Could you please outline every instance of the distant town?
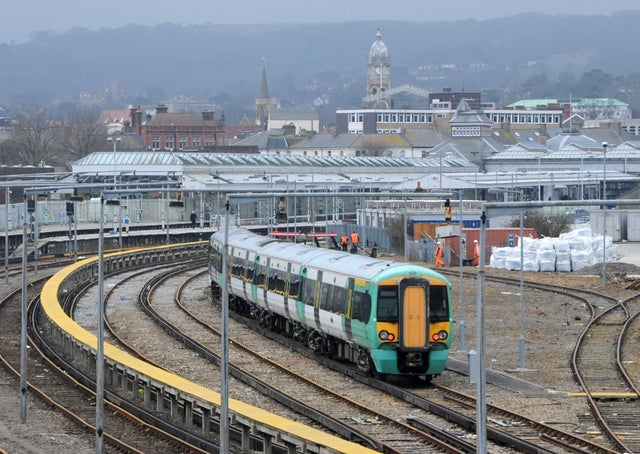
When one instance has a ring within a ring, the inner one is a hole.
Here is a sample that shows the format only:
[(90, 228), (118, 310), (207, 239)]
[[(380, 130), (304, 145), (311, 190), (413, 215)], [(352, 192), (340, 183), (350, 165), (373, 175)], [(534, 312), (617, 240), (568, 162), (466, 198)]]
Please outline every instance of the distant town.
[[(610, 197), (621, 195), (635, 188), (637, 175), (640, 171), (640, 119), (634, 118), (629, 104), (607, 97), (578, 97), (521, 99), (502, 107), (484, 100), (481, 93), (443, 88), (436, 92), (405, 84), (394, 86), (391, 53), (380, 30), (372, 31), (372, 41), (362, 68), (367, 80), (359, 108), (336, 109), (334, 122), (322, 124), (317, 110), (312, 107), (285, 107), (270, 89), (268, 78), (268, 61), (262, 60), (261, 74), (256, 74), (255, 112), (236, 123), (229, 123), (216, 104), (181, 95), (152, 105), (130, 105), (117, 109), (72, 109), (68, 119), (60, 121), (49, 118), (45, 109), (31, 106), (0, 119), (0, 144), (5, 175), (30, 168), (93, 175), (84, 182), (104, 180), (114, 166), (138, 168), (146, 160), (145, 155), (171, 152), (172, 156), (192, 154), (212, 155), (272, 156), (322, 159), (339, 174), (343, 165), (341, 158), (381, 158), (397, 160), (396, 166), (413, 175), (393, 178), (387, 174), (386, 186), (405, 189), (480, 187), (492, 184), (514, 188), (527, 186), (526, 197), (533, 199), (568, 199), (597, 198), (603, 190), (598, 182), (603, 178), (603, 159), (607, 153), (611, 180)], [(194, 188), (220, 184), (220, 179), (211, 177), (208, 184), (188, 176), (194, 173), (181, 165), (182, 183)], [(123, 83), (113, 82), (102, 95), (118, 100), (126, 90)], [(264, 175), (291, 166), (293, 173), (300, 166), (297, 162), (262, 168)], [(210, 161), (208, 174), (232, 173), (227, 162), (218, 167)], [(90, 104), (96, 101), (97, 93), (82, 93), (81, 99)], [(96, 162), (101, 155), (111, 155), (113, 160), (100, 167)], [(517, 176), (516, 181), (505, 182), (497, 175)], [(159, 165), (152, 173), (166, 176), (166, 169)], [(493, 174), (496, 181), (481, 183)], [(122, 163), (125, 153), (135, 154)]]

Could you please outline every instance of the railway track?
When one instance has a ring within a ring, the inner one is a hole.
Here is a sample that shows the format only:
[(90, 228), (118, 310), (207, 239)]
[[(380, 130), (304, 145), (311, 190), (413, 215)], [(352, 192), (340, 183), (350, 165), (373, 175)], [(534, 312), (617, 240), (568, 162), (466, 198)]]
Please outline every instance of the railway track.
[[(391, 453), (424, 452), (467, 452), (472, 446), (463, 441), (445, 441), (426, 432), (418, 430), (403, 422), (399, 422), (381, 412), (361, 404), (343, 395), (351, 392), (345, 388), (338, 392), (308, 377), (301, 377), (291, 368), (282, 365), (243, 343), (237, 335), (229, 340), (233, 348), (233, 356), (230, 366), (230, 375), (255, 388), (286, 406), (350, 440), (356, 440), (379, 451)], [(200, 328), (204, 328), (204, 333), (192, 326), (194, 318), (190, 315), (192, 325), (177, 327), (164, 320), (165, 316), (175, 318), (172, 314), (177, 307), (165, 297), (154, 297), (154, 293), (166, 294), (160, 281), (141, 291), (141, 304), (148, 306), (148, 311), (160, 324), (201, 356), (217, 364), (221, 361), (214, 349), (219, 345), (218, 330), (209, 323), (199, 321)], [(215, 344), (211, 340), (212, 333), (216, 335)], [(197, 341), (194, 332), (201, 332)]]
[[(56, 357), (55, 350), (59, 349), (60, 345), (50, 345), (41, 335), (46, 331), (39, 323), (39, 315), (37, 289), (42, 282), (32, 283), (34, 298), (29, 305), (28, 325), (29, 329), (28, 343), (30, 347), (28, 355), (28, 394), (34, 395), (91, 434), (95, 433), (95, 395), (92, 389), (87, 387), (85, 382), (72, 376), (75, 367), (67, 363), (58, 365), (50, 357)], [(130, 452), (135, 453), (150, 452), (159, 447), (167, 452), (183, 452), (184, 445), (177, 448), (177, 443), (151, 435), (149, 428), (127, 411), (114, 405), (106, 404), (109, 411), (105, 412), (105, 426), (110, 429), (104, 434), (107, 452)], [(15, 377), (19, 377), (20, 363), (20, 343), (15, 340), (20, 338), (21, 292), (15, 291), (2, 301), (0, 308), (0, 361)]]
[[(569, 288), (562, 286), (538, 283), (527, 281), (526, 286), (560, 294), (581, 300), (589, 310), (591, 315), (575, 346), (570, 363), (575, 378), (581, 389), (577, 394), (582, 396), (586, 399), (596, 422), (613, 445), (616, 452), (635, 453), (640, 451), (640, 429), (637, 423), (640, 418), (640, 408), (637, 403), (640, 393), (635, 383), (640, 379), (640, 368), (635, 365), (637, 361), (638, 334), (640, 330), (640, 294), (635, 294), (621, 300), (592, 290)], [(516, 285), (519, 281), (507, 278), (487, 277), (488, 280)]]
[[(487, 410), (488, 424), (488, 438), (494, 442), (514, 448), (519, 452), (583, 452), (612, 453), (616, 451), (573, 434), (494, 405), (490, 405)], [(347, 366), (323, 357), (311, 356), (326, 366), (383, 391), (403, 401), (410, 402), (416, 407), (455, 422), (460, 426), (472, 433), (475, 431), (475, 398), (448, 388), (437, 386), (439, 393), (424, 388), (424, 383), (404, 383), (400, 386), (375, 378), (365, 376)], [(249, 319), (243, 322), (253, 325), (253, 329), (261, 331), (264, 335), (283, 343), (300, 354), (309, 355), (308, 351), (287, 339), (263, 329)]]
[(622, 361), (624, 340), (640, 312), (640, 295), (616, 304), (594, 315), (579, 340), (572, 359), (572, 367), (575, 375), (583, 390), (587, 400), (602, 429), (623, 452), (636, 453), (640, 452), (640, 430), (637, 423), (640, 418), (640, 408), (638, 404), (639, 391), (634, 382), (638, 377), (633, 378), (628, 374)]
[[(561, 446), (567, 437), (560, 432), (559, 435), (549, 435), (547, 428), (543, 427), (532, 421), (527, 422), (526, 417), (524, 420), (513, 416), (505, 417), (503, 413), (498, 408), (498, 414), (502, 414), (500, 417), (501, 424), (507, 424), (515, 427), (512, 433), (522, 432), (522, 428), (528, 426), (534, 427), (530, 434), (509, 435), (520, 443), (528, 443), (529, 447), (514, 448), (521, 452), (558, 452), (559, 449), (564, 449), (568, 452), (574, 452), (575, 449), (579, 452), (618, 452), (608, 448), (596, 445), (592, 443), (579, 439), (570, 441), (570, 445)], [(601, 295), (596, 292), (583, 292), (582, 298), (590, 304), (594, 311), (594, 319), (603, 313), (610, 312), (615, 315), (612, 319), (605, 323), (606, 326), (618, 326), (615, 338), (618, 344), (623, 345), (623, 341), (617, 339), (624, 339), (624, 336), (628, 336), (628, 329), (620, 328), (620, 325), (627, 326), (631, 326), (632, 322), (636, 317), (638, 310), (634, 305), (635, 303), (630, 300), (623, 304), (614, 299)], [(527, 282), (527, 286), (531, 287), (538, 286), (546, 291), (550, 290), (557, 291), (566, 291), (566, 294), (576, 298), (575, 289), (566, 289), (560, 286), (551, 286), (547, 284), (537, 284)], [(614, 429), (613, 434), (613, 442), (622, 435), (627, 443), (633, 440), (633, 432), (629, 431), (627, 426), (621, 425), (618, 429)], [(442, 398), (445, 406), (452, 407), (474, 407), (469, 402), (462, 404), (458, 402), (463, 398), (459, 396), (453, 397), (449, 395)], [(418, 393), (401, 394), (406, 391), (406, 387), (400, 387), (398, 394), (399, 398), (411, 402), (417, 400), (417, 397), (424, 398)], [(423, 431), (433, 430), (428, 422), (424, 424), (421, 417), (412, 417), (407, 420), (408, 424), (419, 425)], [(423, 408), (430, 412), (435, 412), (436, 397), (430, 397), (430, 403), (412, 404), (417, 408)], [(466, 430), (473, 431), (473, 417), (467, 419), (467, 422), (461, 423), (462, 427), (467, 427)], [(387, 448), (380, 448), (386, 452), (418, 452), (408, 448), (404, 450), (393, 451), (394, 447), (390, 446)], [(468, 452), (474, 448), (467, 447), (455, 448), (459, 451), (444, 451), (447, 452)], [(504, 279), (501, 281), (515, 286), (520, 281), (513, 279)], [(620, 359), (623, 355), (623, 352), (619, 350), (615, 355), (619, 360), (620, 364), (625, 362)], [(626, 307), (621, 311), (625, 314), (614, 314), (618, 311), (617, 306)], [(623, 450), (628, 448), (628, 445), (618, 445)], [(264, 332), (267, 336), (273, 337), (273, 333)], [(165, 291), (162, 299), (167, 300)], [(498, 420), (498, 418), (494, 418), (490, 412), (489, 417)], [(512, 442), (498, 441), (502, 444)], [(629, 450), (629, 452), (640, 452), (640, 451)], [(384, 382), (380, 382), (380, 386), (384, 386)], [(236, 344), (234, 341), (233, 347), (235, 350)], [(351, 435), (359, 439), (358, 435)], [(499, 440), (502, 435), (494, 439)], [(545, 442), (540, 444), (539, 439)], [(531, 440), (523, 442), (522, 439)], [(317, 357), (310, 355), (315, 360)], [(578, 370), (585, 367), (579, 366)], [(632, 414), (632, 419), (637, 417)], [(469, 411), (473, 415), (473, 409)], [(366, 383), (368, 379), (363, 379)], [(295, 348), (289, 346), (286, 348)], [(367, 417), (373, 419), (376, 417)], [(211, 306), (208, 307), (210, 312)], [(491, 433), (489, 438), (492, 439)], [(367, 421), (366, 417), (363, 421)]]
[[(511, 446), (521, 452), (558, 452), (559, 447), (567, 452), (574, 452), (578, 449), (582, 452), (615, 452), (606, 448), (585, 440), (573, 435), (533, 421), (523, 416), (496, 407), (492, 407), (497, 419), (505, 420), (505, 415), (509, 415), (512, 421), (518, 421), (512, 425), (517, 428), (510, 433), (502, 429), (491, 429), (492, 438), (500, 443)], [(464, 398), (467, 413), (469, 413), (470, 402), (474, 400), (468, 396), (460, 395), (451, 398), (455, 391), (447, 390), (446, 403), (439, 405), (432, 399), (430, 400), (400, 387), (396, 387), (390, 392), (390, 386), (383, 382), (378, 382), (376, 386), (383, 388), (400, 399), (431, 413), (437, 413), (450, 420), (454, 420), (463, 427), (474, 430), (474, 422), (472, 417), (468, 415), (464, 416), (460, 412), (454, 413), (449, 410), (453, 401), (461, 402)], [(425, 424), (418, 418), (410, 418), (411, 424), (419, 426), (423, 430), (435, 430), (432, 424)], [(232, 342), (234, 348), (246, 348), (235, 338)], [(201, 320), (199, 323), (208, 325), (215, 334), (216, 329)], [(474, 449), (468, 446), (460, 448), (467, 452)], [(364, 382), (371, 383), (367, 377), (361, 377)], [(375, 420), (382, 420), (383, 416), (377, 415)], [(198, 320), (198, 315), (190, 314)], [(200, 355), (207, 354), (204, 350)], [(348, 373), (353, 375), (353, 369)], [(287, 348), (294, 348), (289, 344)], [(255, 352), (251, 355), (260, 355)], [(436, 411), (435, 407), (439, 407)]]
[[(463, 446), (463, 449), (448, 446), (442, 441), (435, 439), (405, 423), (401, 424), (394, 441), (396, 447), (379, 442), (363, 432), (349, 427), (344, 421), (351, 421), (352, 426), (365, 425), (370, 429), (381, 429), (387, 440), (392, 437), (388, 426), (383, 424), (375, 418), (383, 418), (379, 412), (372, 412), (365, 408), (354, 412), (354, 403), (347, 402), (345, 407), (345, 399), (342, 395), (333, 396), (329, 402), (328, 390), (322, 391), (322, 395), (318, 397), (318, 386), (306, 390), (306, 394), (316, 395), (315, 399), (329, 407), (333, 407), (332, 412), (342, 415), (338, 418), (331, 419), (327, 412), (315, 410), (310, 406), (306, 405), (299, 399), (288, 397), (286, 392), (279, 390), (273, 384), (275, 377), (279, 375), (272, 370), (266, 371), (262, 368), (258, 374), (268, 378), (265, 380), (232, 366), (231, 371), (232, 377), (239, 378), (270, 396), (292, 407), (307, 417), (316, 419), (332, 430), (352, 440), (358, 440), (383, 452), (469, 452), (473, 447), (462, 440), (457, 440), (456, 444)], [(219, 341), (212, 342), (210, 331), (207, 339), (200, 342), (189, 341), (186, 337), (195, 337), (193, 333), (199, 330), (193, 327), (193, 321), (189, 331), (189, 336), (183, 335), (181, 342), (185, 342), (192, 348), (198, 348), (198, 344), (207, 344), (208, 348), (200, 347), (198, 351), (198, 357), (205, 357), (217, 364), (220, 360), (212, 350), (216, 349), (215, 342), (219, 347)], [(152, 312), (165, 302), (171, 303), (169, 312), (175, 314), (176, 310), (175, 304), (167, 298), (168, 291), (161, 286), (161, 282), (148, 284), (151, 289), (144, 292), (152, 291), (155, 286), (155, 292), (160, 292), (160, 298), (152, 298), (157, 301), (152, 304)], [(284, 384), (279, 384), (280, 388), (290, 387), (292, 382), (292, 372), (286, 368), (278, 374), (284, 376)], [(170, 279), (170, 274), (185, 273), (184, 269), (176, 270), (174, 266), (174, 272), (168, 272), (166, 276), (159, 276), (153, 280)], [(406, 436), (407, 431), (419, 434), (417, 441)], [(118, 284), (114, 284), (114, 294), (124, 295), (126, 290), (115, 290)], [(240, 345), (238, 339), (233, 339), (232, 344), (235, 349)], [(191, 363), (191, 369), (197, 370), (195, 357)], [(118, 297), (109, 299), (117, 304), (121, 301)], [(132, 301), (131, 295), (126, 292), (125, 300)], [(278, 366), (271, 360), (270, 369)], [(117, 325), (123, 322), (111, 321), (111, 325)], [(245, 358), (239, 361), (244, 364), (249, 359)], [(209, 313), (211, 306), (209, 301), (207, 305)], [(149, 280), (147, 275), (143, 280)], [(174, 319), (176, 315), (169, 315)], [(163, 329), (174, 329), (165, 327)], [(130, 347), (135, 348), (128, 343)]]
[[(29, 294), (33, 299), (29, 306), (28, 345), (28, 392), (33, 394), (87, 432), (91, 437), (95, 432), (95, 383), (92, 376), (59, 355), (63, 348), (55, 338), (47, 337), (51, 330), (42, 322), (38, 294), (47, 277), (29, 283)], [(106, 392), (106, 397), (104, 417), (105, 432), (104, 436), (106, 452), (203, 452), (210, 452), (211, 448), (207, 442), (202, 449), (184, 439), (181, 429), (169, 427), (163, 431), (161, 419), (130, 405), (126, 398)], [(20, 338), (21, 291), (16, 290), (7, 294), (0, 304), (0, 359), (7, 370), (19, 378), (20, 360), (20, 344), (15, 340)], [(45, 268), (60, 268), (60, 261), (46, 264)]]

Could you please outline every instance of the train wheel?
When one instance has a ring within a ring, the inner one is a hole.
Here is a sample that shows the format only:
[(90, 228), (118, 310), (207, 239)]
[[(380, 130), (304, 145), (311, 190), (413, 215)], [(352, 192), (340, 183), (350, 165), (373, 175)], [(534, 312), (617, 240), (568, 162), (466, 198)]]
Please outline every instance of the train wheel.
[(359, 353), (357, 362), (358, 368), (367, 374), (372, 376), (376, 373), (374, 364), (368, 351), (361, 350)]
[(317, 353), (321, 352), (322, 346), (322, 339), (320, 335), (313, 331), (309, 331), (308, 335), (307, 336), (307, 346), (313, 351)]

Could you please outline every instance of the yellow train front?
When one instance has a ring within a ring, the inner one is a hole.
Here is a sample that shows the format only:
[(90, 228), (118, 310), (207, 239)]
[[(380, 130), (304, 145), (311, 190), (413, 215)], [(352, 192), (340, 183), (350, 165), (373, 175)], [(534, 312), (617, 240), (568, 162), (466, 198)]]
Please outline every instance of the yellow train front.
[[(449, 302), (450, 283), (444, 277), (429, 268), (314, 247), (262, 237), (242, 229), (232, 229), (228, 235), (228, 259), (229, 271), (228, 288), (233, 307), (254, 315), (270, 327), (300, 340), (316, 352), (352, 362), (368, 373), (424, 375), (429, 378), (444, 371), (451, 340), (451, 308)], [(222, 279), (221, 260), (224, 241), (224, 230), (211, 236), (210, 276), (213, 289), (220, 288)]]

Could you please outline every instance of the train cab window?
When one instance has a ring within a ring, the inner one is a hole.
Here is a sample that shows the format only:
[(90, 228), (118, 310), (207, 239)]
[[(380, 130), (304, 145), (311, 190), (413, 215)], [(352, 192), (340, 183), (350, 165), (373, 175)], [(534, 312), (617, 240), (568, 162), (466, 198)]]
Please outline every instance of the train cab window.
[(377, 320), (383, 322), (398, 322), (398, 288), (394, 286), (395, 287), (379, 287), (378, 300)]
[(351, 319), (363, 322), (367, 322), (370, 318), (371, 306), (371, 302), (369, 294), (355, 291), (353, 294), (353, 298), (351, 310)]
[(296, 299), (298, 298), (300, 286), (300, 277), (296, 275), (291, 274), (290, 276), (289, 287), (288, 294), (289, 292), (289, 298)]
[(447, 290), (446, 286), (429, 286), (429, 309), (431, 321), (445, 321), (449, 320), (449, 314), (447, 298)]

